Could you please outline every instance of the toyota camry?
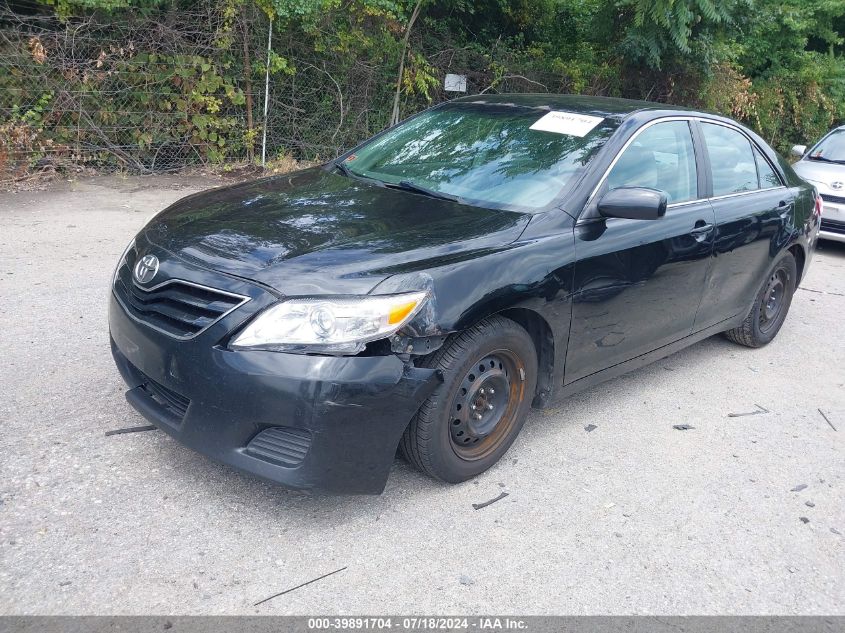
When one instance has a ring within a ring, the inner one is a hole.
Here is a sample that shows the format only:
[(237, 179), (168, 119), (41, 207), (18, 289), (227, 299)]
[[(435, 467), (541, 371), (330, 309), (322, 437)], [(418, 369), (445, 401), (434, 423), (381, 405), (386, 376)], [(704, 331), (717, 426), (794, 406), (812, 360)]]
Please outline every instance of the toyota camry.
[(325, 165), (190, 195), (156, 215), (129, 244), (114, 271), (109, 312), (112, 355), (128, 387), (127, 400), (143, 417), (182, 443), (218, 461), (292, 488), (362, 493), (382, 492), (397, 450), (417, 469), (444, 482), (462, 482), (492, 467), (510, 447), (530, 412), (719, 333), (748, 348), (769, 344), (783, 326), (794, 291), (809, 267), (819, 229), (820, 197), (757, 134), (725, 117), (656, 104), (603, 98), (538, 95), (484, 95), (458, 99), (412, 116)]

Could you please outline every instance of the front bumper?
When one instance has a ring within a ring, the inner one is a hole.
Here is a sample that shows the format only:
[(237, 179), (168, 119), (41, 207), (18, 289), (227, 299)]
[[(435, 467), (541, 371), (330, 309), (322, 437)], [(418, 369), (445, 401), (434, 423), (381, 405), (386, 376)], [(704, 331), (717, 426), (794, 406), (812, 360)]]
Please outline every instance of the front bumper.
[(822, 194), (822, 214), (819, 238), (841, 242), (845, 242), (845, 198)]
[(822, 239), (841, 242), (845, 243), (845, 222), (834, 224), (831, 222), (822, 220), (822, 226), (819, 232), (819, 238)]
[(215, 460), (291, 488), (373, 494), (383, 491), (399, 440), (407, 424), (440, 381), (434, 370), (415, 368), (395, 356), (349, 357), (313, 356), (260, 351), (231, 351), (218, 344), (222, 334), (231, 332), (231, 321), (243, 321), (243, 315), (233, 314), (194, 340), (179, 341), (130, 318), (111, 292), (109, 315), (112, 355), (128, 387), (127, 400), (146, 419), (187, 446)]

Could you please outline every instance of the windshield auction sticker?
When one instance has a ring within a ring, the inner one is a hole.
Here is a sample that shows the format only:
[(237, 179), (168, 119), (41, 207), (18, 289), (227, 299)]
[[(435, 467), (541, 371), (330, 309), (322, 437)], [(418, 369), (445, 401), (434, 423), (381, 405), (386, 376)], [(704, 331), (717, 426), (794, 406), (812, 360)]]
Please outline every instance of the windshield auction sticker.
[(559, 111), (550, 111), (530, 126), (530, 130), (535, 130), (582, 137), (587, 134), (600, 123), (604, 118), (576, 113)]

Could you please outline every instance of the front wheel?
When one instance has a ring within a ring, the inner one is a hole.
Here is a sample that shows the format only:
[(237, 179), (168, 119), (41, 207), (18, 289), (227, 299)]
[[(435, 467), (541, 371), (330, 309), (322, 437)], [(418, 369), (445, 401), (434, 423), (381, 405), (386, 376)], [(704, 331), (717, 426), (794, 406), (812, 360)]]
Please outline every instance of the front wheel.
[(764, 281), (752, 307), (744, 322), (738, 327), (725, 332), (726, 337), (735, 342), (753, 348), (761, 347), (774, 339), (786, 318), (797, 283), (797, 268), (794, 256), (786, 251), (778, 259), (771, 273)]
[(404, 457), (420, 471), (443, 481), (455, 483), (467, 480), (485, 471), (498, 461), (510, 446), (523, 426), (536, 387), (538, 362), (533, 340), (522, 327), (506, 318), (494, 316), (461, 333), (423, 362), (424, 366), (439, 369), (443, 374), (444, 382), (425, 402), (404, 433), (400, 446)]

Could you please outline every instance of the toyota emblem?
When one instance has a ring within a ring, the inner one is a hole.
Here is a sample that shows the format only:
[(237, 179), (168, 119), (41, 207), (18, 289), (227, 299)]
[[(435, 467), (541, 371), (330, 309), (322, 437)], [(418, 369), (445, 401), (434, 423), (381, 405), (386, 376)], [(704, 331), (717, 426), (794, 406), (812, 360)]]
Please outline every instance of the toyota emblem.
[(137, 282), (142, 283), (146, 283), (152, 280), (158, 272), (159, 266), (159, 260), (155, 255), (149, 254), (141, 258), (137, 263), (134, 269), (134, 275)]
[(831, 188), (835, 190), (841, 190), (843, 187), (843, 182), (839, 181), (834, 181), (836, 182), (831, 183)]

